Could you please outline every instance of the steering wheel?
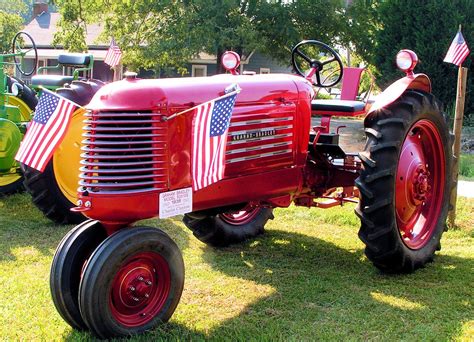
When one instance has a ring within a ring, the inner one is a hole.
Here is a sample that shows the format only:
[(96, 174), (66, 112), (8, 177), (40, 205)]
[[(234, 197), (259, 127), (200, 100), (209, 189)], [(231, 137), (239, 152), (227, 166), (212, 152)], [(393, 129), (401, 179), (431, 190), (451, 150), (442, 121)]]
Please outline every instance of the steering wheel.
[[(295, 71), (300, 75), (306, 78), (314, 85), (320, 87), (331, 87), (338, 83), (341, 79), (343, 74), (343, 65), (340, 57), (336, 51), (324, 43), (314, 40), (304, 40), (297, 44), (292, 50), (292, 64)], [(319, 54), (318, 59), (314, 59), (309, 57), (310, 54)], [(309, 71), (306, 73), (303, 71), (308, 69), (309, 66)]]
[[(25, 76), (29, 76), (33, 74), (36, 70), (38, 62), (38, 54), (35, 42), (34, 41), (30, 34), (26, 33), (27, 32), (19, 31), (14, 37), (12, 41), (12, 49), (14, 61), (18, 70), (21, 74)], [(31, 70), (25, 71), (22, 66), (22, 62), (26, 54), (32, 50), (34, 50), (33, 66)], [(28, 45), (33, 46), (30, 48), (24, 48), (23, 45)]]

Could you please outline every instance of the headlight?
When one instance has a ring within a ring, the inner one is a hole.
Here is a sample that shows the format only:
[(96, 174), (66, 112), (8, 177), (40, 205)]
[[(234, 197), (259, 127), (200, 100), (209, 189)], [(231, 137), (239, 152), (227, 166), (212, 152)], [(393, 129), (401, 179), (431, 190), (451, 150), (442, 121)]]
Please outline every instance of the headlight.
[(18, 96), (21, 94), (23, 90), (23, 86), (20, 84), (16, 82), (14, 82), (11, 86), (11, 91), (13, 95), (17, 97)]
[(406, 49), (399, 51), (396, 57), (396, 63), (398, 68), (408, 74), (412, 74), (413, 70), (418, 62), (418, 58), (415, 52), (412, 51), (407, 49)]
[(238, 67), (240, 63), (240, 56), (235, 52), (231, 51), (227, 51), (223, 53), (221, 60), (221, 62), (223, 66), (226, 70), (231, 72), (233, 75), (237, 74), (236, 70)]

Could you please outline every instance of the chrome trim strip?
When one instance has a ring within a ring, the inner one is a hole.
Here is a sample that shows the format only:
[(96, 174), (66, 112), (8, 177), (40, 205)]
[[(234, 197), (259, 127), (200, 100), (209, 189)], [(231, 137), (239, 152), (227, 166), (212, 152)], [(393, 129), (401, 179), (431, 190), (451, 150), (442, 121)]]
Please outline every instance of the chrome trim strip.
[(234, 136), (239, 135), (248, 134), (256, 132), (262, 132), (278, 130), (289, 129), (293, 128), (293, 127), (292, 123), (291, 125), (281, 126), (273, 126), (267, 127), (260, 129), (254, 129), (238, 131), (229, 132), (228, 136)]
[(291, 133), (285, 133), (287, 134), (270, 135), (272, 136), (259, 137), (248, 139), (232, 141), (228, 141), (227, 144), (227, 146), (231, 145), (240, 144), (251, 142), (263, 141), (268, 140), (277, 139), (282, 138), (291, 137), (294, 135)]
[(286, 142), (281, 142), (270, 144), (262, 145), (251, 147), (243, 148), (232, 150), (227, 150), (226, 155), (248, 152), (266, 149), (277, 147), (292, 145), (292, 141), (284, 141)]
[(290, 149), (286, 149), (286, 150), (270, 152), (261, 154), (243, 157), (230, 159), (226, 160), (226, 164), (245, 161), (250, 160), (256, 159), (273, 156), (279, 155), (287, 153), (291, 153), (293, 151)]
[(283, 122), (288, 121), (292, 121), (294, 117), (279, 117), (279, 118), (259, 119), (245, 121), (239, 122), (232, 122), (230, 123), (230, 127), (235, 127), (249, 125), (266, 123)]

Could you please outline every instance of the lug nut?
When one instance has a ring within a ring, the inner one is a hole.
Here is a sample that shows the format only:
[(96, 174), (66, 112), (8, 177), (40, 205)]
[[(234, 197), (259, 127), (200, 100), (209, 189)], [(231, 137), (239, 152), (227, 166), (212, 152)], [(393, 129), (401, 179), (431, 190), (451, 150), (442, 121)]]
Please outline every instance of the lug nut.
[(139, 281), (143, 281), (145, 279), (141, 276), (139, 276), (138, 279)]
[(148, 279), (145, 283), (147, 284), (145, 285), (151, 286), (152, 284), (153, 283), (149, 280)]
[(135, 287), (131, 286), (130, 285), (130, 289), (129, 287), (130, 291), (132, 291), (132, 292), (136, 290)]
[(135, 297), (132, 297), (133, 300), (137, 302), (139, 301), (139, 298)]
[(145, 294), (145, 296), (144, 294), (145, 298), (149, 298), (149, 294)]

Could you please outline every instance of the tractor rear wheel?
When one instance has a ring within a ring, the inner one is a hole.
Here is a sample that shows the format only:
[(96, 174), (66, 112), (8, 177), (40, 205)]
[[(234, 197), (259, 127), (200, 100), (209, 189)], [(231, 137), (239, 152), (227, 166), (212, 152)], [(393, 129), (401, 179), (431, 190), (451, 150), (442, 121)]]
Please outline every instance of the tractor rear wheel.
[(88, 220), (72, 229), (61, 241), (56, 250), (51, 268), (50, 277), (50, 288), (53, 301), (57, 310), (62, 317), (69, 325), (78, 330), (87, 330), (87, 326), (84, 322), (80, 313), (78, 301), (79, 285), (85, 264), (93, 252), (97, 247), (107, 236), (106, 231), (98, 221)]
[[(7, 104), (19, 108), (22, 122), (28, 122), (37, 104), (37, 99), (34, 92), (19, 79), (13, 78), (7, 76), (7, 89), (9, 93), (12, 93), (12, 84), (17, 83), (21, 84), (22, 90), (18, 96), (7, 96)], [(18, 163), (14, 162), (9, 173), (0, 175), (0, 196), (17, 192), (23, 190), (23, 183), (24, 179), (20, 169)], [(18, 144), (17, 148), (19, 148)]]
[[(63, 224), (68, 223), (79, 223), (85, 220), (85, 216), (80, 213), (70, 211), (71, 208), (75, 206), (79, 176), (80, 158), (82, 143), (82, 130), (84, 109), (80, 108), (73, 113), (66, 136), (56, 150), (53, 156), (42, 173), (25, 165), (23, 167), (25, 178), (25, 186), (33, 198), (33, 202), (44, 214), (48, 218), (57, 223)], [(90, 80), (86, 81), (73, 81), (71, 84), (57, 90), (58, 94), (82, 106), (84, 106), (89, 103), (95, 93), (99, 90), (103, 83), (97, 80)]]
[(91, 331), (100, 338), (123, 337), (141, 333), (169, 320), (178, 305), (184, 285), (184, 263), (179, 248), (169, 236), (159, 229), (148, 227), (134, 227), (123, 229), (111, 235), (100, 245), (89, 259), (85, 267), (79, 290), (79, 304), (82, 317)]
[(230, 211), (224, 212), (217, 215), (201, 216), (195, 216), (192, 214), (185, 214), (183, 220), (185, 224), (199, 240), (209, 245), (217, 247), (223, 247), (232, 244), (239, 243), (264, 233), (264, 227), (268, 220), (274, 218), (272, 208), (246, 206), (240, 210)]
[(359, 154), (363, 166), (360, 176), (356, 181), (361, 197), (356, 213), (361, 218), (360, 238), (366, 246), (365, 253), (375, 266), (384, 271), (391, 272), (411, 272), (433, 260), (434, 252), (440, 248), (440, 240), (446, 226), (451, 186), (451, 170), (452, 158), (450, 134), (438, 102), (433, 95), (419, 91), (405, 91), (403, 96), (386, 108), (376, 112), (365, 119), (365, 129), (367, 140), (365, 150)]

